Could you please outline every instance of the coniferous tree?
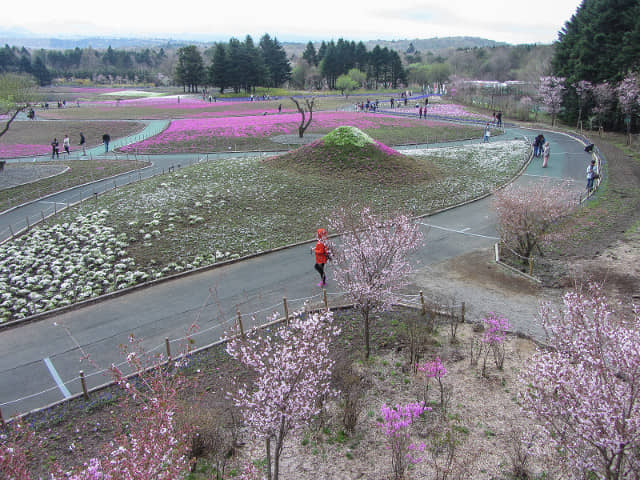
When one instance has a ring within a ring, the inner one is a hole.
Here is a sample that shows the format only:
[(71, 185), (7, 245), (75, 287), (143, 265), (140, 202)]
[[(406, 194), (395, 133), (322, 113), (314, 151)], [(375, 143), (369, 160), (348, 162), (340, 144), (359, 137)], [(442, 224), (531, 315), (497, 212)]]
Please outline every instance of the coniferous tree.
[(268, 70), (268, 84), (275, 87), (279, 86), (291, 78), (291, 67), (287, 58), (286, 53), (281, 45), (276, 38), (272, 39), (267, 33), (260, 39), (260, 49), (266, 66)]
[(305, 49), (301, 57), (309, 63), (307, 64), (317, 66), (318, 64), (318, 56), (315, 48), (312, 42), (310, 40), (307, 44)]
[(584, 0), (579, 8), (559, 33), (559, 39), (556, 44), (552, 65), (555, 75), (566, 77), (569, 83), (585, 80), (595, 83), (606, 81), (620, 81), (630, 68), (636, 70), (640, 67), (640, 4), (637, 0)]

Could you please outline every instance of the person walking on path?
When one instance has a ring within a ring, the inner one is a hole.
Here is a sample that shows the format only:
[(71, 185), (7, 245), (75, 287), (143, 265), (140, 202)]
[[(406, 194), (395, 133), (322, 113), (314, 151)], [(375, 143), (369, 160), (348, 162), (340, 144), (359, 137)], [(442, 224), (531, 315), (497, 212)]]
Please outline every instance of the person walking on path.
[(330, 257), (330, 253), (327, 244), (328, 244), (327, 237), (327, 231), (323, 228), (319, 228), (317, 231), (317, 242), (314, 248), (312, 246), (312, 253), (315, 253), (315, 263), (314, 268), (320, 275), (322, 281), (316, 285), (322, 287), (326, 286), (326, 276), (324, 271), (325, 265)]
[(70, 157), (70, 140), (68, 135), (66, 133), (63, 139), (63, 146), (64, 150), (68, 157), (69, 155)]
[(83, 132), (80, 132), (80, 137), (79, 146), (81, 146), (83, 151), (83, 156), (86, 156), (86, 140), (83, 134)]
[(491, 135), (490, 129), (490, 125), (491, 124), (487, 123), (484, 131), (483, 142), (484, 143), (488, 143)]
[(105, 153), (107, 153), (109, 148), (110, 136), (109, 134), (105, 133), (102, 137), (105, 148)]
[(547, 165), (550, 153), (550, 146), (549, 142), (545, 142), (543, 150), (543, 162), (542, 167), (546, 169)]
[(589, 166), (587, 167), (586, 176), (587, 180), (587, 184), (586, 189), (588, 194), (593, 190), (594, 180), (600, 178), (600, 176), (597, 171), (596, 166), (596, 160), (592, 159)]
[(59, 143), (57, 140), (57, 138), (54, 138), (51, 144), (52, 148), (52, 159), (53, 161), (54, 157), (59, 159)]
[(533, 156), (535, 157), (539, 157), (541, 156), (543, 151), (543, 147), (545, 143), (545, 137), (541, 134), (539, 134), (535, 139), (533, 144), (534, 150)]

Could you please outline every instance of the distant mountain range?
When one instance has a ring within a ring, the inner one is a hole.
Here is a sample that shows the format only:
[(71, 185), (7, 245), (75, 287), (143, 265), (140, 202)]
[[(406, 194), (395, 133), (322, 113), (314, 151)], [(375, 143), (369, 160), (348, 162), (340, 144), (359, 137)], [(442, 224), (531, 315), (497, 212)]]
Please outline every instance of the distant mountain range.
[[(210, 41), (163, 38), (140, 38), (132, 37), (128, 38), (106, 37), (70, 37), (60, 38), (41, 36), (37, 36), (30, 32), (20, 29), (0, 30), (0, 45), (7, 45), (32, 49), (49, 49), (60, 50), (91, 47), (95, 49), (105, 49), (109, 47), (121, 49), (150, 48), (174, 48), (191, 44), (206, 46), (214, 44), (215, 40)], [(377, 45), (404, 52), (413, 44), (415, 50), (422, 52), (436, 52), (452, 48), (494, 47), (509, 44), (476, 37), (445, 37), (441, 38), (393, 40), (371, 40), (363, 42), (369, 51)], [(289, 42), (280, 40), (289, 54), (301, 55), (307, 42)], [(318, 47), (321, 42), (314, 42)], [(228, 37), (220, 40), (227, 41)], [(345, 35), (344, 39), (350, 40)]]

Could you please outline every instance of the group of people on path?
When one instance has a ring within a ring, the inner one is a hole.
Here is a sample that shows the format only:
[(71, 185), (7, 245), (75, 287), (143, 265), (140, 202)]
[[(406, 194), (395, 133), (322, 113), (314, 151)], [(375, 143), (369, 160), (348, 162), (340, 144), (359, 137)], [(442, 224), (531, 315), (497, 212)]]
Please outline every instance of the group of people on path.
[[(56, 158), (59, 159), (59, 143), (56, 136), (51, 143), (52, 151), (52, 159)], [(64, 153), (70, 156), (70, 141), (69, 136), (65, 134), (63, 141), (63, 145)]]
[(548, 161), (550, 154), (550, 144), (545, 138), (543, 134), (539, 134), (539, 135), (535, 137), (533, 144), (533, 157), (538, 158), (543, 157), (543, 162), (542, 167), (545, 168), (548, 166)]
[[(58, 140), (56, 136), (51, 143), (52, 151), (52, 159), (59, 159), (60, 152)], [(62, 143), (64, 153), (69, 157), (71, 149), (71, 144), (69, 136), (65, 133)], [(86, 156), (86, 139), (82, 131), (79, 134), (79, 141), (78, 146), (82, 148), (82, 156)], [(105, 154), (108, 150), (110, 139), (110, 135), (105, 133), (102, 138), (103, 142), (105, 146)]]

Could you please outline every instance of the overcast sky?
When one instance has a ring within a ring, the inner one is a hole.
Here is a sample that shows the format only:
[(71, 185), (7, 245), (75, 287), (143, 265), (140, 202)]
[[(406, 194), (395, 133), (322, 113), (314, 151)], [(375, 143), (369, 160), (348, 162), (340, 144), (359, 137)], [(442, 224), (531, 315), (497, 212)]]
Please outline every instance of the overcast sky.
[(551, 43), (557, 39), (557, 33), (576, 11), (580, 0), (365, 0), (234, 0), (187, 0), (180, 2), (125, 0), (90, 1), (84, 0), (5, 0), (0, 13), (0, 29), (22, 28), (46, 37), (74, 35), (127, 37), (131, 36), (202, 39), (202, 35), (225, 40), (232, 36), (241, 38), (250, 33), (256, 40), (265, 33), (284, 41), (326, 40), (344, 38), (349, 40), (402, 39), (462, 36), (471, 36), (515, 44), (528, 43)]

